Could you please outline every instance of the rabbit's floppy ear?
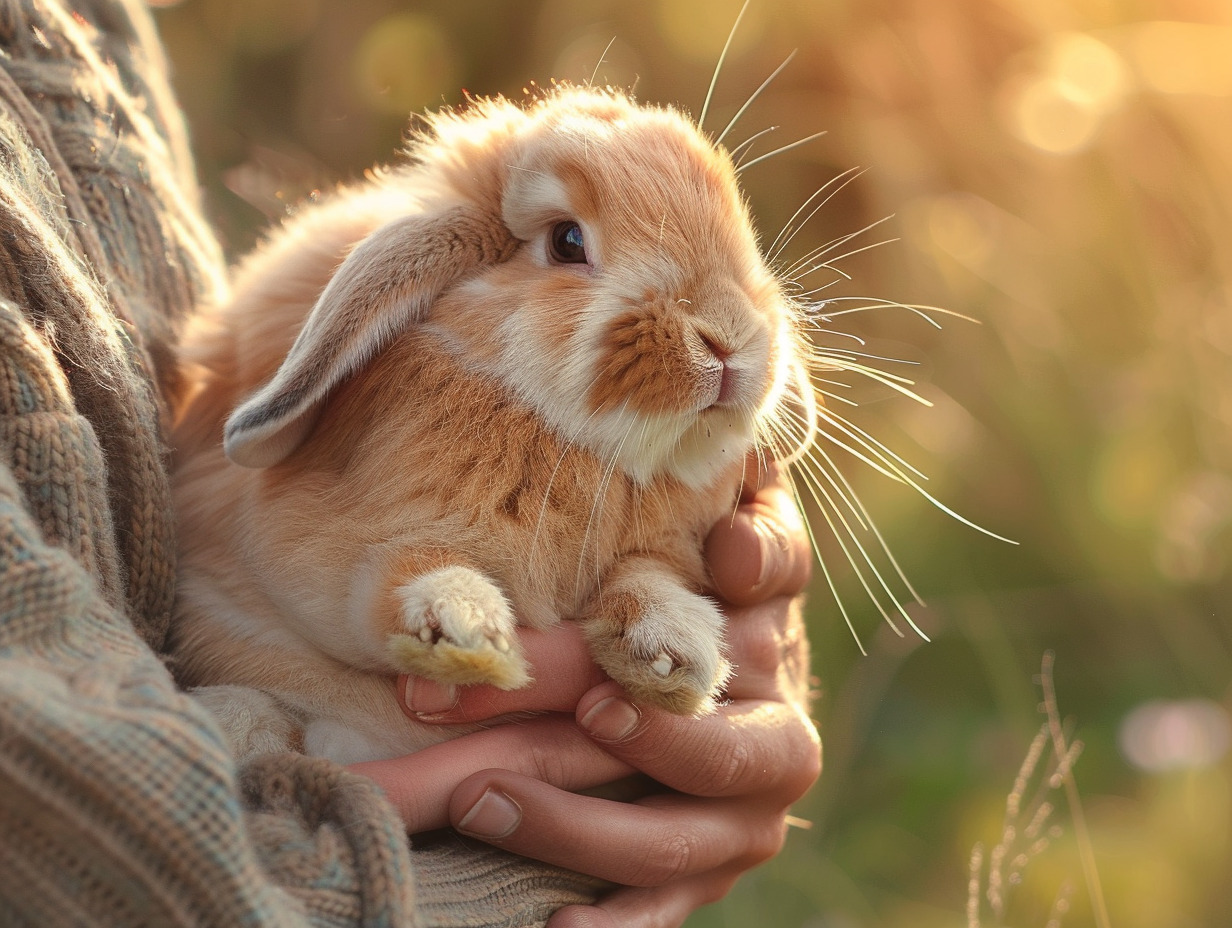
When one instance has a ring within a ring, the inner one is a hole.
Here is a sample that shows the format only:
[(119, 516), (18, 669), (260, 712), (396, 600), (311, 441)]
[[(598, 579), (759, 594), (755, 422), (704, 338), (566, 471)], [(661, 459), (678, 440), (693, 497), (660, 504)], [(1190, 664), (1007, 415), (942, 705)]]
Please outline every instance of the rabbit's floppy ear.
[(343, 262), (311, 310), (303, 328), (272, 380), (238, 407), (230, 416), (223, 431), (226, 457), (243, 466), (258, 468), (276, 465), (299, 446), (308, 435), (329, 392), (373, 357), (391, 338), (411, 324), (426, 317), (432, 302), (452, 283), (478, 267), (507, 260), (518, 243), (497, 215), (477, 207), (459, 206), (440, 213), (407, 216), (384, 225), (361, 241)]

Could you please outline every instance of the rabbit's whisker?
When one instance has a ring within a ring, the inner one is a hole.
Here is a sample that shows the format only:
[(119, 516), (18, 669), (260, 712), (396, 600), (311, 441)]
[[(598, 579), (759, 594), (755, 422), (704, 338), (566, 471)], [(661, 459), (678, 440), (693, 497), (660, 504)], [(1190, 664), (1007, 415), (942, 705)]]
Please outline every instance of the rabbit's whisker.
[(589, 88), (594, 86), (598, 71), (603, 64), (606, 57), (617, 40), (615, 35), (609, 41), (599, 58), (589, 79), (585, 86)]
[(801, 275), (796, 272), (811, 262), (843, 246), (867, 232), (893, 218), (892, 216), (886, 216), (868, 224), (859, 230), (845, 234), (811, 250), (784, 269), (783, 273), (786, 278), (798, 283)]
[[(942, 327), (930, 314), (934, 313), (949, 316), (977, 324), (978, 320), (964, 314), (938, 306), (919, 304), (908, 304), (900, 302), (853, 295), (830, 298), (816, 302), (815, 306), (807, 308), (811, 315), (820, 316), (827, 321), (841, 316), (878, 309), (894, 308), (907, 310), (916, 315), (937, 329)], [(822, 311), (830, 304), (840, 302), (861, 302), (865, 305), (834, 311)], [(797, 298), (807, 295), (799, 294)]]
[[(850, 183), (863, 174), (867, 170), (853, 167), (831, 178), (803, 202), (792, 215), (767, 250), (769, 260), (775, 263), (784, 249), (788, 246), (797, 233), (808, 223), (817, 212)], [(826, 192), (828, 188), (837, 182), (838, 186), (820, 201), (798, 225), (793, 225), (805, 209), (819, 196)]]
[(723, 140), (749, 107), (787, 66), (798, 52), (794, 49), (781, 64), (777, 67), (749, 97), (732, 118), (727, 125), (714, 141), (715, 146), (720, 145)]
[(825, 129), (771, 151), (742, 164), (735, 168), (737, 174), (741, 173), (755, 165), (776, 156), (804, 145), (827, 134)]
[(839, 274), (850, 280), (850, 275), (835, 266), (836, 262), (844, 260), (860, 253), (868, 251), (881, 246), (899, 241), (899, 238), (890, 238), (865, 245), (828, 259), (823, 262), (819, 262), (804, 270), (793, 275), (796, 280), (800, 280), (824, 268)]
[(697, 123), (698, 128), (703, 131), (706, 119), (715, 88), (729, 50), (739, 27), (741, 21), (749, 5), (750, 0), (745, 0), (733, 24), (716, 64)]
[(728, 152), (734, 163), (738, 166), (746, 150), (759, 138), (775, 131), (780, 127), (776, 126), (771, 126), (756, 133), (738, 145), (732, 148)]
[[(543, 499), (532, 538), (528, 550), (528, 555), (533, 553), (536, 547), (550, 499), (551, 489), (561, 465), (566, 457), (575, 447), (577, 436), (581, 433), (592, 418), (600, 411), (597, 407), (581, 422), (570, 437), (562, 442), (562, 449), (544, 490)], [(596, 381), (592, 380), (591, 387)]]
[[(597, 519), (601, 518), (603, 508), (610, 485), (618, 464), (619, 457), (636, 421), (631, 421), (610, 455), (595, 493), (586, 527), (579, 550), (577, 571), (575, 578), (575, 598), (579, 597), (583, 587), (582, 580), (591, 533)], [(597, 575), (595, 585), (597, 592), (601, 595), (601, 575)], [(620, 413), (627, 413), (627, 399)], [(596, 564), (599, 559), (596, 553)], [(600, 545), (595, 545), (596, 551)]]

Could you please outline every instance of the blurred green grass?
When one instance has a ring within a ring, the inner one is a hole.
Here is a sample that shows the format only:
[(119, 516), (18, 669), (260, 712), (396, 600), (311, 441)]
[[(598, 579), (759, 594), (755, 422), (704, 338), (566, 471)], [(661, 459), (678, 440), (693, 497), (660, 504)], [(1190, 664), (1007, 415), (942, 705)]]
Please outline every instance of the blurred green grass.
[[(827, 771), (797, 811), (813, 828), (792, 830), (783, 855), (744, 878), (728, 899), (693, 916), (691, 928), (761, 924), (791, 928), (965, 925), (970, 849), (999, 840), (1006, 795), (1039, 722), (1041, 653), (1053, 650), (1060, 707), (1087, 748), (1075, 767), (1113, 925), (1148, 928), (1226, 925), (1232, 906), (1232, 763), (1227, 750), (1232, 640), (1232, 8), (1219, 0), (754, 0), (722, 73), (709, 123), (717, 130), (793, 48), (797, 57), (743, 119), (735, 141), (776, 124), (775, 145), (825, 129), (828, 135), (742, 175), (767, 242), (816, 188), (854, 165), (866, 168), (792, 242), (793, 255), (892, 215), (860, 243), (899, 238), (840, 262), (851, 278), (826, 292), (940, 305), (979, 321), (947, 320), (941, 332), (892, 309), (854, 317), (849, 329), (879, 350), (914, 359), (929, 408), (869, 391), (854, 419), (929, 475), (928, 492), (1017, 545), (989, 540), (855, 462), (845, 469), (928, 608), (911, 611), (933, 642), (894, 638), (841, 567), (842, 596), (870, 653), (862, 658), (823, 584), (815, 584), (809, 606)], [(192, 130), (211, 214), (234, 255), (296, 200), (392, 157), (411, 112), (461, 102), (463, 90), (518, 96), (529, 81), (598, 78), (698, 112), (738, 0), (503, 0), (183, 0), (157, 14)], [(1066, 926), (1094, 923), (1064, 801), (1053, 816), (1065, 829), (1011, 890), (1006, 924), (1044, 926), (1061, 883), (1075, 886)]]

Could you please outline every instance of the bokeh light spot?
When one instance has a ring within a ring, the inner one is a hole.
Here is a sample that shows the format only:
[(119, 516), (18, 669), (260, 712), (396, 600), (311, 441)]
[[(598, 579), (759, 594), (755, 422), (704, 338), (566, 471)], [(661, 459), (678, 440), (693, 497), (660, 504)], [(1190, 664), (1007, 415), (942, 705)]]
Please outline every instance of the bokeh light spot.
[(1015, 116), (1017, 129), (1021, 137), (1036, 148), (1053, 153), (1070, 153), (1085, 147), (1094, 136), (1097, 125), (1094, 114), (1075, 100), (1065, 96), (1053, 81), (1036, 81), (1024, 88), (1018, 99)]
[(1170, 448), (1160, 441), (1158, 420), (1150, 416), (1131, 422), (1125, 422), (1107, 436), (1095, 461), (1092, 473), (1092, 497), (1100, 512), (1111, 524), (1128, 529), (1155, 526), (1165, 490), (1175, 478), (1175, 463)]
[(1119, 741), (1122, 752), (1128, 761), (1136, 767), (1152, 773), (1212, 766), (1222, 759), (1232, 744), (1232, 722), (1224, 708), (1210, 700), (1197, 699), (1178, 701), (1151, 701), (1138, 706), (1127, 715), (1120, 728)]
[(1127, 70), (1120, 56), (1107, 45), (1085, 34), (1066, 33), (1052, 38), (1046, 54), (1042, 71), (1019, 88), (1012, 107), (1012, 119), (1016, 133), (1035, 148), (1054, 153), (1072, 153), (1085, 148), (1095, 136), (1105, 116), (1121, 102), (1128, 86)]
[(984, 265), (996, 246), (997, 229), (986, 203), (974, 195), (965, 193), (955, 193), (931, 199), (928, 210), (928, 228), (930, 236), (936, 245), (969, 267), (980, 268)]
[(1050, 69), (1060, 93), (1096, 112), (1106, 111), (1120, 101), (1127, 84), (1127, 72), (1121, 57), (1106, 44), (1082, 33), (1067, 33), (1057, 38), (1051, 50)]
[(402, 115), (440, 101), (442, 94), (457, 84), (455, 55), (446, 35), (433, 18), (416, 13), (400, 13), (385, 17), (372, 26), (362, 40), (356, 54), (354, 75), (357, 89), (364, 103), (375, 111)]
[(1226, 536), (1232, 524), (1232, 477), (1211, 469), (1194, 475), (1174, 495), (1164, 509), (1156, 555), (1157, 565), (1164, 576), (1179, 582), (1195, 582), (1217, 578), (1226, 566), (1227, 556)]

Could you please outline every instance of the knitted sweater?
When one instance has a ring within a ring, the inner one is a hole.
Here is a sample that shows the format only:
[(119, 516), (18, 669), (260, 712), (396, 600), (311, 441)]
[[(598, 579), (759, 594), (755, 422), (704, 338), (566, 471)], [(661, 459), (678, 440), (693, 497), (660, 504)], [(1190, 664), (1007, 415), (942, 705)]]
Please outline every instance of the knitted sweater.
[(174, 595), (174, 549), (162, 425), (167, 400), (175, 388), (174, 345), (179, 325), (196, 304), (221, 298), (226, 286), (220, 249), (200, 216), (191, 161), (150, 19), (137, 0), (0, 0), (0, 925), (138, 925), (388, 926), (540, 924), (556, 906), (590, 898), (588, 881), (454, 838), (412, 853), (399, 820), (376, 786), (323, 760), (295, 755), (265, 756), (238, 772), (208, 714), (175, 686), (159, 658)]

